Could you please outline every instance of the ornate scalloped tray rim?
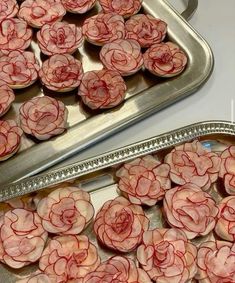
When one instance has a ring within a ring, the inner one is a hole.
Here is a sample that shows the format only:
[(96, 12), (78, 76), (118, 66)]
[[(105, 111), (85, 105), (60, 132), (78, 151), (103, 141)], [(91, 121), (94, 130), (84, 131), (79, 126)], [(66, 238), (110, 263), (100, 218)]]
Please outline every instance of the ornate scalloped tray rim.
[(6, 200), (40, 190), (46, 187), (54, 185), (66, 181), (68, 181), (95, 171), (119, 164), (132, 159), (138, 157), (158, 151), (192, 139), (215, 134), (223, 134), (233, 136), (235, 137), (235, 124), (227, 121), (208, 121), (197, 123), (162, 134), (121, 148), (103, 154), (98, 156), (75, 163), (55, 170), (47, 173), (28, 178), (18, 182), (0, 187), (0, 202), (6, 201)]

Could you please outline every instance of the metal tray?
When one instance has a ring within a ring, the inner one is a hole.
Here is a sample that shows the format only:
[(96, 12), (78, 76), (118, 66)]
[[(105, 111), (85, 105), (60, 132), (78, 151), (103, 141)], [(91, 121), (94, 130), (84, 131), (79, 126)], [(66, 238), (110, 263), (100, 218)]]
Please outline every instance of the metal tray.
[[(203, 122), (192, 125), (140, 142), (112, 151), (96, 157), (79, 162), (48, 173), (26, 179), (23, 181), (7, 186), (0, 188), (0, 202), (19, 196), (38, 191), (49, 186), (53, 187), (41, 191), (42, 194), (46, 194), (51, 190), (56, 188), (56, 185), (61, 186), (69, 185), (71, 181), (74, 186), (78, 186), (86, 191), (90, 192), (92, 201), (96, 211), (100, 208), (105, 201), (115, 198), (118, 194), (116, 181), (114, 172), (122, 163), (147, 154), (155, 154), (160, 158), (166, 154), (175, 145), (197, 138), (213, 151), (220, 152), (229, 144), (235, 145), (235, 124), (221, 121), (212, 121), (208, 122)], [(37, 264), (35, 264), (16, 271), (6, 267), (5, 265), (0, 265), (0, 281), (7, 283), (14, 283), (18, 280), (34, 272), (37, 268)], [(145, 208), (145, 212), (149, 218), (151, 224), (150, 229), (158, 228), (167, 226), (162, 216), (161, 203), (149, 208)], [(98, 248), (99, 254), (103, 260), (110, 256), (116, 254), (103, 248), (97, 243), (96, 238), (92, 229), (92, 223), (83, 233), (88, 235), (90, 239)], [(212, 196), (219, 202), (223, 194), (218, 183), (212, 187), (211, 192)], [(215, 235), (211, 232), (206, 236), (197, 238), (192, 241), (197, 245), (206, 240), (214, 239)], [(127, 254), (135, 260), (135, 252)], [(0, 204), (0, 212), (2, 204)]]
[[(164, 0), (143, 0), (143, 12), (149, 13), (156, 17), (160, 17), (168, 23), (168, 39), (177, 43), (184, 49), (188, 56), (189, 61), (186, 70), (180, 75), (174, 78), (168, 79), (160, 79), (143, 70), (132, 76), (126, 79), (128, 89), (125, 102), (121, 105), (109, 111), (91, 111), (82, 105), (81, 101), (76, 94), (76, 92), (57, 94), (43, 90), (39, 82), (26, 89), (17, 91), (16, 100), (13, 107), (4, 119), (12, 118), (18, 120), (17, 114), (20, 106), (23, 102), (35, 96), (44, 94), (52, 96), (63, 101), (69, 109), (68, 126), (67, 132), (48, 141), (44, 142), (39, 142), (24, 135), (20, 152), (10, 159), (0, 164), (0, 184), (16, 181), (40, 172), (97, 142), (141, 119), (179, 100), (196, 91), (209, 77), (213, 68), (213, 56), (209, 46), (205, 41), (187, 22), (177, 11)], [(87, 43), (74, 55), (82, 61), (85, 71), (102, 68), (98, 57), (99, 49)], [(64, 19), (69, 22), (73, 22), (80, 26), (85, 18), (97, 13), (97, 6), (90, 12), (83, 16), (78, 16), (70, 14), (66, 15)], [(183, 14), (184, 17), (190, 17), (195, 10), (197, 4), (197, 0), (190, 0), (188, 9)], [(32, 47), (40, 61), (45, 58), (41, 56), (37, 45), (34, 40)]]

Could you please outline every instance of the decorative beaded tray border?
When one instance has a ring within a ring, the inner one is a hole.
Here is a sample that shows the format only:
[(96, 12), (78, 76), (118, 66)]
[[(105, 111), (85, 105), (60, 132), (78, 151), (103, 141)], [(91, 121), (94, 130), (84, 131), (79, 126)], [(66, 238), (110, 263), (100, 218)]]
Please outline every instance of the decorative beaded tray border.
[(76, 178), (80, 176), (124, 162), (140, 156), (146, 155), (189, 140), (200, 137), (213, 134), (225, 134), (235, 136), (235, 123), (231, 123), (226, 121), (208, 121), (206, 122), (202, 122), (191, 125), (151, 138), (103, 154), (92, 158), (69, 165), (44, 174), (37, 175), (37, 176), (28, 178), (22, 181), (7, 185), (0, 188), (0, 202), (6, 201), (6, 200), (33, 192), (37, 191), (46, 187)]

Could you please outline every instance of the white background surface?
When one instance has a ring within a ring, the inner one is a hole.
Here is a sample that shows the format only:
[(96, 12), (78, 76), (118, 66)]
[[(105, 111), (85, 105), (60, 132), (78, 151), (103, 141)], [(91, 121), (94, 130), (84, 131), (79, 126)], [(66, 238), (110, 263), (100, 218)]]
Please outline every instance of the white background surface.
[[(89, 149), (83, 152), (65, 163), (70, 163), (76, 161), (108, 151), (138, 141), (193, 123), (201, 121), (218, 119), (227, 120), (235, 119), (231, 113), (231, 104), (233, 98), (235, 104), (235, 22), (234, 18), (235, 4), (235, 0), (228, 0), (224, 1), (218, 0), (199, 0), (199, 8), (189, 22), (207, 41), (211, 47), (215, 57), (215, 68), (208, 82), (197, 92), (185, 99), (177, 103), (134, 125)], [(167, 0), (181, 12), (184, 8), (183, 0)]]

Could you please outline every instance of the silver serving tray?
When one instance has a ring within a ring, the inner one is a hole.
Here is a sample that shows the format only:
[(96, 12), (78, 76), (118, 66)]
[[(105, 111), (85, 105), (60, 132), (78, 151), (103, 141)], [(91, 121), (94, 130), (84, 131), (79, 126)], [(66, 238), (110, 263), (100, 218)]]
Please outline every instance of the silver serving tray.
[[(115, 172), (122, 163), (147, 154), (153, 154), (160, 158), (164, 156), (175, 145), (195, 139), (199, 139), (205, 146), (210, 147), (212, 151), (221, 152), (229, 144), (235, 145), (235, 124), (222, 121), (210, 121), (195, 124), (154, 137), (86, 160), (76, 163), (70, 165), (48, 173), (29, 178), (14, 184), (0, 188), (0, 201), (2, 202), (9, 199), (31, 193), (29, 197), (33, 196), (36, 191), (42, 196), (46, 195), (58, 186), (76, 186), (90, 192), (91, 200), (96, 213), (105, 201), (112, 199), (118, 196), (117, 185), (117, 180), (115, 177)], [(38, 264), (36, 263), (17, 270), (6, 267), (6, 265), (0, 264), (0, 282), (10, 283), (14, 283), (18, 280), (26, 277), (31, 274), (38, 268)], [(161, 202), (150, 208), (144, 208), (146, 214), (150, 220), (150, 229), (167, 227), (162, 212)], [(117, 253), (100, 246), (93, 231), (93, 222), (82, 232), (90, 237), (89, 238), (97, 248), (102, 261)], [(210, 193), (216, 201), (220, 201), (224, 196), (218, 182), (212, 186)], [(216, 236), (211, 231), (208, 235), (194, 239), (193, 242), (196, 246), (205, 241), (214, 240)], [(127, 253), (127, 257), (136, 258), (135, 252)], [(4, 203), (0, 203), (0, 213), (4, 207)]]
[[(76, 179), (77, 181), (91, 179), (90, 185), (85, 188), (89, 191), (97, 190), (96, 189), (97, 184), (99, 188), (108, 184), (109, 184), (111, 178), (113, 183), (112, 168), (132, 159), (138, 157), (159, 152), (163, 152), (171, 147), (184, 142), (197, 138), (201, 140), (207, 140), (224, 141), (224, 143), (231, 143), (235, 144), (235, 123), (231, 123), (226, 121), (209, 121), (207, 122), (202, 122), (187, 126), (146, 140), (105, 153), (101, 155), (78, 162), (72, 164), (49, 172), (32, 177), (30, 177), (12, 184), (0, 186), (0, 202), (41, 190), (42, 189), (50, 186), (54, 186), (63, 182), (71, 181)], [(93, 177), (99, 175), (99, 179)]]
[[(82, 105), (76, 93), (66, 94), (54, 94), (45, 92), (39, 83), (37, 83), (23, 91), (18, 91), (14, 106), (4, 118), (18, 120), (17, 113), (20, 106), (24, 101), (29, 99), (33, 96), (45, 94), (53, 96), (63, 101), (69, 109), (69, 116), (68, 120), (69, 126), (67, 132), (62, 135), (45, 142), (38, 142), (29, 137), (24, 136), (20, 151), (12, 158), (0, 164), (0, 185), (19, 180), (36, 174), (60, 162), (99, 141), (167, 106), (191, 94), (200, 88), (204, 84), (211, 74), (213, 67), (213, 56), (210, 48), (206, 42), (187, 22), (183, 17), (187, 18), (191, 16), (197, 5), (197, 0), (193, 0), (189, 1), (189, 6), (182, 16), (165, 0), (143, 0), (143, 11), (151, 14), (164, 20), (168, 23), (168, 38), (178, 44), (184, 49), (188, 56), (189, 61), (186, 70), (180, 75), (174, 78), (168, 79), (160, 79), (153, 76), (149, 72), (141, 71), (137, 74), (126, 79), (128, 90), (125, 102), (121, 105), (109, 111), (99, 112), (90, 111)], [(85, 71), (93, 69), (100, 69), (101, 65), (98, 59), (98, 49), (86, 43), (74, 56), (82, 60)], [(90, 16), (97, 11), (95, 7), (91, 12), (84, 16), (66, 15), (65, 20), (81, 25), (86, 16)], [(39, 60), (43, 59), (40, 54), (37, 44), (34, 41), (31, 46)]]

